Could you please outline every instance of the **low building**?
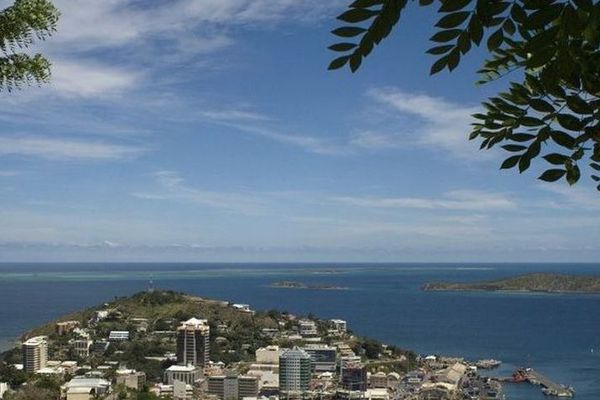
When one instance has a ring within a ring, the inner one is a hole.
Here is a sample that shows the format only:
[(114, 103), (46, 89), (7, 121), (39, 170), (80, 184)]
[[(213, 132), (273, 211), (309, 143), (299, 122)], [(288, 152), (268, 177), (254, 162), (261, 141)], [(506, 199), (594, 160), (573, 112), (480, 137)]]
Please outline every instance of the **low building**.
[(149, 323), (148, 319), (144, 318), (131, 318), (130, 321), (134, 326), (137, 332), (146, 332), (148, 329)]
[(72, 320), (68, 321), (57, 322), (55, 328), (56, 333), (60, 336), (66, 335), (67, 334), (73, 331), (75, 328), (79, 327), (80, 323), (79, 321)]
[(299, 334), (304, 337), (307, 336), (315, 336), (318, 334), (317, 327), (315, 322), (310, 320), (300, 320), (299, 323)]
[(116, 385), (123, 385), (129, 389), (138, 390), (142, 389), (146, 381), (146, 374), (141, 371), (132, 370), (128, 369), (116, 369)]
[(61, 362), (60, 367), (64, 368), (65, 372), (69, 374), (74, 375), (78, 369), (78, 365), (77, 361), (67, 360), (69, 361), (65, 361)]
[(347, 330), (347, 324), (345, 320), (337, 319), (331, 319), (330, 321), (333, 325), (336, 330), (341, 333), (345, 333)]
[(110, 342), (106, 340), (97, 340), (92, 344), (91, 348), (91, 352), (98, 355), (103, 355), (108, 349), (110, 345)]
[(258, 385), (258, 380), (256, 376), (242, 375), (238, 375), (234, 373), (208, 377), (208, 393), (216, 396), (222, 400), (240, 400), (247, 397), (257, 397), (259, 392)]
[(130, 336), (130, 335), (129, 331), (110, 331), (108, 340), (111, 341), (125, 341), (129, 340)]
[(192, 365), (185, 366), (179, 365), (173, 365), (166, 370), (164, 374), (164, 382), (172, 386), (176, 380), (184, 382), (187, 384), (193, 385), (202, 378), (202, 373), (201, 369), (196, 367)]
[(157, 384), (150, 388), (150, 391), (159, 397), (164, 398), (171, 398), (175, 400), (189, 400), (193, 399), (193, 386), (180, 381), (176, 381), (176, 383), (172, 385), (164, 384)]
[(104, 379), (81, 376), (72, 379), (61, 387), (61, 397), (67, 400), (91, 400), (98, 396), (104, 396), (110, 392), (110, 382)]
[(368, 389), (365, 393), (365, 398), (369, 400), (389, 400), (390, 397), (388, 392), (387, 389), (383, 388), (371, 388), (373, 389)]
[(73, 355), (80, 358), (85, 358), (89, 357), (90, 353), (90, 348), (94, 342), (88, 338), (80, 338), (73, 341)]
[(401, 376), (397, 373), (396, 372), (392, 372), (387, 375), (387, 387), (390, 389), (397, 390), (401, 380)]
[(369, 387), (372, 388), (387, 388), (387, 375), (383, 372), (376, 372), (378, 373), (370, 374), (369, 379)]
[(250, 307), (248, 304), (232, 304), (232, 307), (237, 310), (242, 312), (247, 313), (254, 314), (254, 312)]
[(256, 363), (261, 364), (278, 364), (280, 355), (282, 354), (282, 350), (276, 345), (272, 345), (262, 348), (260, 348), (255, 351)]
[(0, 382), (0, 399), (2, 399), (3, 398), (5, 393), (8, 392), (9, 388), (8, 383), (4, 382)]

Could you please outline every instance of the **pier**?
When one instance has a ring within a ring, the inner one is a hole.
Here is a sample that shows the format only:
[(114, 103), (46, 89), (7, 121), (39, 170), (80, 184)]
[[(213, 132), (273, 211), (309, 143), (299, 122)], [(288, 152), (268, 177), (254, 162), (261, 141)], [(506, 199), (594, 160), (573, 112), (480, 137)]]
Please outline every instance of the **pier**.
[(553, 396), (562, 397), (574, 397), (574, 389), (554, 382), (545, 376), (538, 372), (530, 368), (523, 370), (523, 372), (527, 380), (532, 384), (542, 386), (544, 394)]

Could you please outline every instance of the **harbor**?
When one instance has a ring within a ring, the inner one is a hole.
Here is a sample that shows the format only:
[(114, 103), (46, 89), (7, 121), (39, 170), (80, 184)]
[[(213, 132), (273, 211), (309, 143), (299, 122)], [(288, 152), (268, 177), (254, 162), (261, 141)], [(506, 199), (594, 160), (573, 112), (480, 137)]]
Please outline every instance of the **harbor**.
[(527, 382), (541, 387), (543, 393), (548, 396), (561, 397), (572, 397), (575, 395), (575, 391), (573, 387), (557, 383), (532, 368), (521, 368), (513, 373), (512, 377), (508, 378), (500, 379), (502, 381), (512, 383), (518, 383)]

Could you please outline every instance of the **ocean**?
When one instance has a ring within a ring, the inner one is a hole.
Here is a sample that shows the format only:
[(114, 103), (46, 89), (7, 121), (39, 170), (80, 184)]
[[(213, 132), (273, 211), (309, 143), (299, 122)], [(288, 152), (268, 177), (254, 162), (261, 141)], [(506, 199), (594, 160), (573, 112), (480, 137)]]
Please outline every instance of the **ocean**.
[[(600, 274), (600, 264), (358, 264), (289, 264), (283, 263), (221, 264), (165, 263), (143, 264), (57, 264), (0, 263), (0, 349), (7, 349), (23, 331), (73, 311), (148, 289), (151, 279), (155, 288), (188, 292), (200, 296), (250, 304), (256, 310), (280, 309), (300, 314), (313, 313), (321, 318), (344, 318), (354, 332), (424, 354), (438, 354), (464, 357), (468, 359), (495, 358), (503, 361), (502, 367), (491, 374), (498, 376), (508, 376), (519, 366), (531, 366), (558, 382), (575, 386), (577, 400), (600, 400), (600, 295), (494, 293), (423, 292), (420, 287), (428, 281), (473, 281), (493, 279), (531, 272), (558, 272), (574, 274)], [(533, 400), (546, 398), (539, 389), (525, 384), (505, 384), (505, 391), (510, 400)], [(270, 283), (280, 280), (290, 280), (347, 287), (348, 290), (284, 289), (269, 287)]]

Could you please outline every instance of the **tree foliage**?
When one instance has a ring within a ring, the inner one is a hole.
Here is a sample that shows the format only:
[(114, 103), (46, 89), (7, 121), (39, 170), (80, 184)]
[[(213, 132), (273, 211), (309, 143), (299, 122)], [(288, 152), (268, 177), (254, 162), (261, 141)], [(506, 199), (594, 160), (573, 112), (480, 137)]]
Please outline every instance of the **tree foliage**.
[(13, 5), (0, 11), (0, 90), (6, 90), (11, 91), (19, 88), (25, 84), (39, 84), (48, 80), (50, 76), (50, 62), (41, 54), (28, 54), (23, 52), (37, 40), (44, 40), (55, 31), (59, 13), (49, 0), (15, 0)]
[[(418, 0), (421, 6), (438, 5), (439, 19), (436, 24), (437, 32), (429, 39), (435, 43), (427, 52), (437, 58), (429, 73), (434, 74), (446, 69), (452, 72), (473, 46), (485, 45), (490, 55), (479, 71), (481, 84), (501, 79), (510, 74), (518, 79), (507, 83), (507, 89), (483, 102), (483, 111), (474, 115), (473, 130), (468, 138), (481, 141), (481, 149), (490, 149), (498, 144), (510, 154), (502, 164), (501, 169), (517, 168), (521, 173), (530, 167), (532, 160), (541, 155), (550, 166), (538, 179), (551, 182), (563, 179), (573, 186), (580, 178), (585, 164), (589, 162), (592, 181), (600, 184), (600, 2), (596, 0)], [(329, 69), (338, 69), (348, 65), (352, 72), (356, 71), (375, 46), (388, 36), (400, 18), (401, 12), (408, 4), (408, 0), (356, 0), (337, 18), (345, 24), (331, 32), (343, 41), (329, 47), (338, 55), (329, 65)]]

